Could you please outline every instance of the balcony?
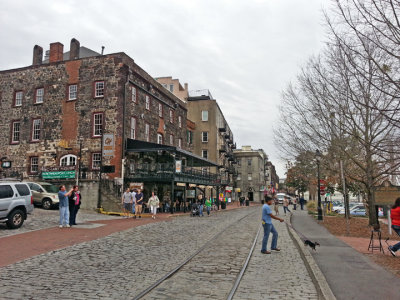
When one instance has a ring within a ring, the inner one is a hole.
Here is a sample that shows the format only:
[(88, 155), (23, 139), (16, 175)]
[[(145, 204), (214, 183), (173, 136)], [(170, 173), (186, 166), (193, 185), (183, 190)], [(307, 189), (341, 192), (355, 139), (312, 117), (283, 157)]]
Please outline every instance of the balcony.
[(219, 149), (219, 153), (225, 153), (226, 152), (226, 148), (225, 145), (221, 145), (221, 148)]
[(226, 132), (226, 128), (224, 127), (220, 128), (219, 127), (219, 132), (222, 133)]

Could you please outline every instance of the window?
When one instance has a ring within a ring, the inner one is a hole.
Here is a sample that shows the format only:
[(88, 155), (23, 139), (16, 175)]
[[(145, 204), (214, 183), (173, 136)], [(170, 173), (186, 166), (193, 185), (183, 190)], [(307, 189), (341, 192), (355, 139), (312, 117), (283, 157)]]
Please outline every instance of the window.
[(14, 193), (14, 192), (11, 186), (9, 185), (0, 185), (0, 199), (10, 198), (13, 197)]
[(163, 107), (161, 103), (159, 103), (158, 107), (159, 105), (159, 117), (162, 118), (163, 116)]
[(39, 141), (40, 139), (41, 123), (41, 119), (33, 119), (32, 126), (32, 130), (31, 141)]
[(208, 121), (208, 111), (202, 111), (202, 121)]
[(103, 113), (94, 113), (93, 116), (93, 137), (99, 137), (102, 135), (103, 123)]
[(202, 150), (202, 156), (203, 158), (208, 159), (208, 150)]
[(248, 166), (251, 166), (252, 164), (252, 159), (248, 159), (247, 163), (248, 161)]
[(172, 93), (174, 89), (174, 85), (172, 84), (170, 84), (169, 87), (170, 92)]
[(181, 148), (182, 148), (182, 140), (180, 137), (178, 140), (178, 147)]
[(202, 142), (208, 142), (208, 132), (202, 132)]
[(135, 164), (132, 160), (131, 162), (130, 160), (129, 169), (130, 174), (134, 174), (135, 172)]
[(178, 116), (178, 124), (179, 128), (182, 128), (182, 117), (180, 116)]
[(20, 196), (29, 196), (31, 193), (29, 187), (25, 184), (15, 184), (15, 186)]
[(248, 180), (252, 180), (252, 173), (248, 173)]
[(162, 85), (165, 89), (169, 89), (168, 88), (167, 84), (162, 84)]
[(238, 166), (241, 166), (241, 159), (239, 158), (238, 157), (237, 162)]
[(169, 142), (172, 147), (174, 145), (173, 140), (174, 142), (174, 137), (171, 133), (169, 136)]
[(237, 181), (241, 180), (241, 175), (240, 172), (237, 176), (236, 180), (239, 180)]
[(187, 137), (188, 145), (191, 145), (193, 142), (193, 132), (189, 130), (187, 132)]
[(16, 92), (15, 93), (14, 106), (22, 106), (23, 94), (23, 92), (22, 91), (18, 91)]
[(150, 126), (147, 122), (145, 125), (145, 139), (148, 143), (150, 140)]
[(137, 101), (137, 95), (136, 91), (137, 92), (135, 87), (132, 86), (131, 97), (132, 100), (135, 104)]
[(131, 139), (136, 139), (136, 119), (135, 117), (131, 117), (131, 121), (130, 136)]
[(44, 95), (44, 88), (38, 88), (37, 90), (36, 88), (35, 97), (35, 104), (39, 104), (43, 103)]
[(170, 123), (173, 123), (174, 119), (174, 113), (172, 109), (169, 110), (169, 115)]
[(75, 84), (73, 84), (68, 86), (68, 101), (72, 100), (76, 100), (77, 98), (77, 85)]
[(64, 155), (60, 160), (60, 166), (75, 166), (77, 161), (77, 156), (73, 155)]
[(11, 142), (12, 144), (16, 144), (20, 142), (20, 123), (19, 121), (15, 121), (13, 122), (12, 123), (12, 127)]
[(38, 157), (30, 157), (30, 173), (38, 173), (39, 166), (38, 165)]
[(104, 92), (105, 86), (104, 81), (96, 81), (95, 84), (95, 92), (94, 94), (95, 98), (104, 97)]
[(147, 95), (146, 94), (145, 101), (145, 106), (146, 110), (150, 110), (150, 97)]
[(162, 134), (159, 134), (158, 132), (157, 137), (157, 143), (159, 144), (163, 144), (163, 138)]
[(209, 169), (205, 168), (200, 169), (202, 170), (202, 175), (206, 176), (208, 174), (208, 170)]
[(101, 153), (92, 153), (92, 169), (100, 169), (101, 161)]

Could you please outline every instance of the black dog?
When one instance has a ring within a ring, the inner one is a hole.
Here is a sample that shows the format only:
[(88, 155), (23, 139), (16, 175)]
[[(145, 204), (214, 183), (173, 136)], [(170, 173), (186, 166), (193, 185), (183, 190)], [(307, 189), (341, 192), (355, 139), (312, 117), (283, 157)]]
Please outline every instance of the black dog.
[(304, 244), (310, 246), (315, 252), (316, 250), (316, 246), (320, 246), (321, 245), (317, 242), (311, 242), (310, 240), (306, 240), (305, 239)]

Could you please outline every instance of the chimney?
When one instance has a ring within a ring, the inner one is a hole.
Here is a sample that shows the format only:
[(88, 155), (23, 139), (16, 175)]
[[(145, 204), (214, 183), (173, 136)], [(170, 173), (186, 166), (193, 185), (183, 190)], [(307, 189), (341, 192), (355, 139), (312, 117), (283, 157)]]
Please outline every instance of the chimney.
[(57, 42), (55, 43), (51, 43), (50, 46), (50, 57), (49, 61), (50, 63), (62, 61), (63, 59), (63, 44)]
[(43, 54), (43, 48), (37, 45), (35, 45), (33, 49), (33, 60), (32, 65), (40, 65), (42, 64)]
[(74, 38), (72, 40), (71, 38), (70, 49), (70, 55), (69, 59), (72, 60), (79, 59), (80, 49), (80, 45), (79, 41)]
[(185, 91), (188, 91), (188, 83), (184, 83), (184, 87)]

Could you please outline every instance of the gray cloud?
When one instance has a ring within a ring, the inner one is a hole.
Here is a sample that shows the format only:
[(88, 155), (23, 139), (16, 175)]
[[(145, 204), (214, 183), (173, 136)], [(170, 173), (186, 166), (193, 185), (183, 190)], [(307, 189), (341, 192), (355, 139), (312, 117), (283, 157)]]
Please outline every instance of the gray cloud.
[(37, 44), (48, 50), (49, 43), (59, 41), (68, 49), (70, 39), (75, 36), (82, 45), (99, 52), (104, 44), (106, 53), (125, 52), (152, 76), (172, 76), (188, 83), (191, 90), (208, 88), (219, 103), (234, 133), (238, 146), (251, 145), (255, 148), (263, 148), (277, 166), (280, 177), (284, 175), (284, 163), (278, 162), (278, 151), (272, 143), (272, 127), (278, 117), (278, 108), (281, 90), (293, 79), (308, 56), (319, 51), (324, 37), (321, 10), (324, 0), (249, 0), (245, 1), (211, 0), (202, 1), (174, 0), (86, 1), (59, 1), (1, 0), (0, 20), (2, 47), (0, 47), (0, 70), (31, 65), (33, 45)]

